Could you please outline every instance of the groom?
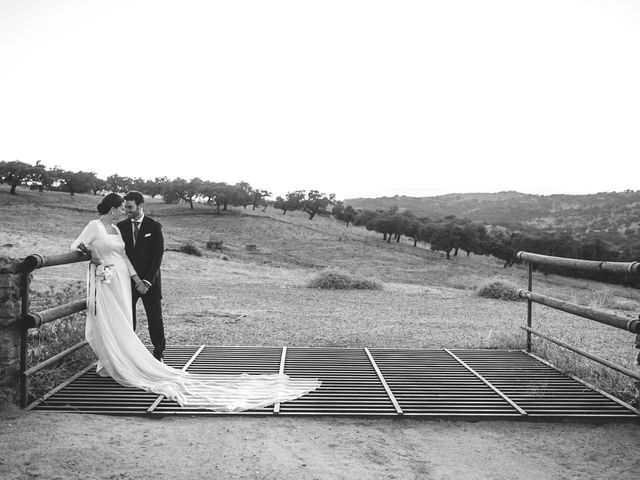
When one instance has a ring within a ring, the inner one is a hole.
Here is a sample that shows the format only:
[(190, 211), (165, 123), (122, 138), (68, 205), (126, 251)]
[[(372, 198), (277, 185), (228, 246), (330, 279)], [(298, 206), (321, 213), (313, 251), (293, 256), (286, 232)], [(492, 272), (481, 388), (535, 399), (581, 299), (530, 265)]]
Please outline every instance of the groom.
[(141, 298), (146, 312), (150, 338), (154, 348), (153, 354), (156, 359), (162, 360), (166, 342), (164, 332), (161, 301), (162, 297), (160, 268), (164, 250), (164, 242), (161, 224), (144, 214), (144, 199), (141, 193), (136, 191), (131, 191), (124, 197), (125, 203), (125, 211), (129, 219), (121, 221), (117, 225), (124, 239), (126, 253), (141, 280), (145, 283), (145, 288), (136, 289), (132, 283), (133, 317), (133, 328), (136, 329), (136, 305), (139, 298)]

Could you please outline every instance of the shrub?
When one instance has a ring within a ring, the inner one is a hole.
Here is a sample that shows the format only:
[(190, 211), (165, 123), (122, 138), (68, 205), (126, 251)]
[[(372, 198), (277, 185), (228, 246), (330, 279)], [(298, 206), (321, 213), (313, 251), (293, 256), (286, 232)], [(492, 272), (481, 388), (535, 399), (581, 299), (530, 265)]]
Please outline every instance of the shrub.
[(366, 279), (359, 277), (354, 277), (342, 272), (334, 271), (324, 271), (320, 273), (308, 283), (308, 287), (322, 289), (357, 289), (378, 290), (382, 289), (382, 285), (378, 281)]
[(186, 244), (181, 245), (178, 251), (185, 254), (197, 256), (202, 256), (202, 254), (200, 250), (194, 245), (190, 243), (186, 243)]
[(517, 288), (502, 281), (495, 281), (481, 287), (478, 292), (478, 295), (482, 297), (495, 299), (516, 301), (520, 299), (517, 294)]

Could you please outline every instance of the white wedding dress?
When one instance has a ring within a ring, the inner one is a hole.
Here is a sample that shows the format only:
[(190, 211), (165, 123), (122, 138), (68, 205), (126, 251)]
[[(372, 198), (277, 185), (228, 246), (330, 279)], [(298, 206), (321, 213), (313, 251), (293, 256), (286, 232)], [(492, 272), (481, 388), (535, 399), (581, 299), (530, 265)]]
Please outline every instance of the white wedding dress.
[(75, 251), (79, 243), (84, 243), (105, 265), (110, 265), (111, 277), (101, 274), (101, 269), (90, 263), (87, 284), (87, 302), (86, 338), (99, 360), (97, 373), (104, 376), (110, 376), (123, 386), (134, 387), (164, 395), (184, 407), (199, 407), (224, 412), (237, 412), (292, 400), (318, 388), (321, 382), (316, 379), (291, 379), (286, 374), (242, 375), (215, 375), (191, 374), (171, 367), (155, 359), (133, 331), (131, 282), (130, 277), (136, 273), (125, 253), (125, 247), (120, 233), (110, 235), (103, 223), (98, 219), (90, 222), (70, 247)]

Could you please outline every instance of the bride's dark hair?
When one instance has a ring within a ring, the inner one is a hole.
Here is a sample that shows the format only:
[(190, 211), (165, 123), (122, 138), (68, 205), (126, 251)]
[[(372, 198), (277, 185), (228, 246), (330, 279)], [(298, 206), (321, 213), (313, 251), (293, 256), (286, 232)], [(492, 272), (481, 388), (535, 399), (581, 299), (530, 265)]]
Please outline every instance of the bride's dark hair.
[(97, 206), (97, 210), (99, 214), (103, 215), (109, 212), (113, 208), (119, 208), (123, 203), (123, 198), (119, 195), (115, 193), (108, 193)]

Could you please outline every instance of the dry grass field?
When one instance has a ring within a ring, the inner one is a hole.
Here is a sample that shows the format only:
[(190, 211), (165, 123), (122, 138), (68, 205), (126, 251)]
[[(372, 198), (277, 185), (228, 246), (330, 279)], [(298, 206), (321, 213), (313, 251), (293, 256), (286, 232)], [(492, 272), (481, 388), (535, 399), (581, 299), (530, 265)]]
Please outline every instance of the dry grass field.
[[(165, 327), (169, 344), (455, 348), (524, 348), (526, 303), (485, 298), (478, 295), (480, 287), (497, 280), (525, 289), (527, 280), (526, 266), (503, 267), (495, 258), (462, 254), (448, 262), (443, 254), (405, 242), (386, 244), (379, 235), (322, 217), (310, 221), (300, 212), (233, 210), (220, 215), (207, 205), (167, 205), (150, 199), (145, 211), (163, 224), (167, 249), (163, 264)], [(3, 418), (3, 430), (13, 438), (22, 432), (20, 452), (10, 459), (0, 456), (0, 472), (7, 478), (147, 478), (145, 473), (159, 471), (150, 458), (177, 442), (191, 443), (192, 450), (180, 446), (177, 452), (208, 459), (208, 470), (194, 458), (180, 467), (159, 459), (157, 464), (175, 474), (216, 474), (232, 478), (637, 478), (640, 463), (623, 455), (628, 442), (640, 439), (639, 425), (595, 425), (423, 422), (408, 423), (355, 419), (217, 419), (205, 422), (195, 419), (168, 419), (163, 426), (141, 419), (75, 417), (72, 428), (67, 417), (34, 413), (24, 415), (12, 409)], [(0, 185), (0, 255), (21, 258), (31, 253), (52, 254), (64, 252), (94, 213), (100, 197), (20, 190), (15, 197)], [(534, 306), (534, 327), (633, 369), (636, 353), (633, 335), (543, 307)], [(555, 276), (536, 275), (533, 290), (637, 318), (640, 296), (636, 290)], [(533, 352), (630, 402), (634, 393), (630, 381), (536, 339)], [(47, 268), (35, 272), (32, 287), (39, 306), (45, 306), (48, 298), (64, 289), (82, 295), (83, 264)], [(382, 290), (320, 290), (306, 286), (317, 274), (328, 269), (380, 282)], [(96, 464), (93, 472), (69, 459), (63, 465), (54, 452), (43, 457), (54, 464), (55, 469), (34, 458), (44, 439), (58, 436), (72, 442), (68, 455), (81, 454)], [(113, 468), (113, 461), (121, 452), (120, 442), (128, 429), (143, 453)], [(207, 431), (215, 432), (218, 457), (206, 448)], [(223, 251), (212, 252), (204, 247), (209, 239), (223, 240)], [(87, 448), (109, 443), (105, 456), (88, 455)], [(187, 243), (198, 248), (203, 256), (188, 255), (178, 250)], [(42, 427), (44, 436), (35, 440), (27, 430)], [(10, 438), (0, 433), (0, 448), (6, 449)], [(137, 331), (147, 342), (144, 319)], [(80, 446), (73, 434), (83, 435), (86, 442)], [(271, 464), (260, 452), (274, 456)], [(576, 442), (569, 448), (567, 436)], [(110, 459), (113, 476), (107, 471)]]

